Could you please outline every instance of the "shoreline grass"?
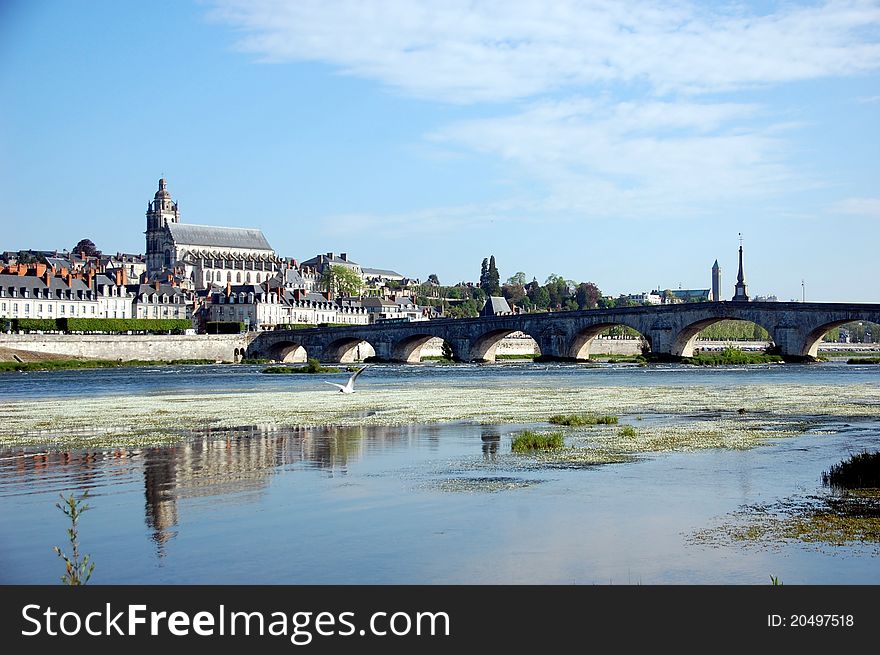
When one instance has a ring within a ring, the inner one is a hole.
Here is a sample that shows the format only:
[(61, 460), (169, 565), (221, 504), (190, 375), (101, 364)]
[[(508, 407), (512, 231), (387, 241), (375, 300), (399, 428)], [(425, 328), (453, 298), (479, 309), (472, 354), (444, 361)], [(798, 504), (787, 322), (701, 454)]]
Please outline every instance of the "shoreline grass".
[(90, 360), (60, 359), (58, 360), (47, 360), (36, 362), (0, 362), (0, 372), (22, 372), (104, 368), (188, 365), (200, 365), (215, 364), (217, 360), (209, 359), (150, 360)]
[(609, 425), (618, 423), (618, 417), (614, 415), (573, 414), (568, 415), (554, 415), (549, 418), (548, 422), (555, 425), (560, 425), (570, 427), (578, 427), (592, 425)]
[(563, 447), (564, 443), (564, 438), (562, 432), (554, 432), (546, 433), (526, 430), (513, 438), (511, 445), (512, 452), (519, 453), (526, 453), (534, 451), (545, 451), (558, 449)]
[(848, 359), (846, 363), (849, 365), (875, 365), (880, 364), (880, 357), (860, 357), (856, 358), (852, 358)]

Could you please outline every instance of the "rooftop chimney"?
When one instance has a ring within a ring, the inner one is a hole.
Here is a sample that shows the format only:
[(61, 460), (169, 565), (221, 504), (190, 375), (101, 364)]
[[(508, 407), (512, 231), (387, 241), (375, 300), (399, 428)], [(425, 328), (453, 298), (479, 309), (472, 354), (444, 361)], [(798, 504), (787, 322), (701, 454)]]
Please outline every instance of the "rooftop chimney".
[(340, 253), (340, 259), (347, 262), (348, 261), (347, 257), (347, 253)]

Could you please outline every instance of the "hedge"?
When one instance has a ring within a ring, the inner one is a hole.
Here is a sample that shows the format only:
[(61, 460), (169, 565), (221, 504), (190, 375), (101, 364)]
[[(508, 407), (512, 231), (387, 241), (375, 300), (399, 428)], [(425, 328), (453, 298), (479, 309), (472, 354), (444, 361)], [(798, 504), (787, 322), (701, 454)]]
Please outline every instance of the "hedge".
[(191, 321), (187, 319), (115, 319), (93, 318), (58, 318), (56, 322), (60, 330), (67, 332), (97, 332), (102, 333), (141, 332), (157, 334), (171, 332), (180, 332), (193, 327)]
[(206, 332), (209, 334), (237, 334), (245, 331), (245, 326), (243, 322), (227, 321), (210, 321), (206, 323)]
[(11, 319), (11, 329), (14, 331), (56, 331), (60, 330), (55, 319), (35, 319), (24, 318), (20, 319)]

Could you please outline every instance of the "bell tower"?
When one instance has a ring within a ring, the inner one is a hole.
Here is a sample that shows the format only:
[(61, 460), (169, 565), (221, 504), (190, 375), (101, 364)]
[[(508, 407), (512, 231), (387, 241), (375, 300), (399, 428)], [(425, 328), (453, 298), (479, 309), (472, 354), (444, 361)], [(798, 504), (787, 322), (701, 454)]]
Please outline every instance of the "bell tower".
[(146, 255), (147, 273), (152, 274), (172, 265), (173, 253), (173, 245), (167, 228), (169, 223), (179, 223), (179, 211), (177, 203), (173, 201), (170, 193), (167, 189), (167, 181), (162, 177), (159, 181), (159, 187), (152, 201), (148, 203), (146, 215), (147, 220), (146, 239)]

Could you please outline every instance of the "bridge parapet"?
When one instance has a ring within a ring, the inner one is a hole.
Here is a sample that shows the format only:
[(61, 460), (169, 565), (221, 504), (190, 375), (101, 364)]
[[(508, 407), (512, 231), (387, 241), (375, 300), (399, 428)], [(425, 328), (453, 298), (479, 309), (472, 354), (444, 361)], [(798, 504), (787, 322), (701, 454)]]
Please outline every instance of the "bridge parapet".
[(588, 358), (590, 342), (603, 330), (614, 325), (625, 325), (641, 333), (653, 353), (675, 356), (692, 356), (697, 334), (707, 326), (724, 319), (751, 321), (767, 329), (779, 353), (791, 359), (815, 357), (819, 341), (828, 329), (855, 320), (880, 322), (880, 304), (804, 303), (755, 303), (721, 302), (598, 310), (521, 314), (469, 319), (444, 319), (397, 324), (358, 325), (263, 332), (251, 344), (248, 355), (283, 359), (300, 348), (309, 356), (324, 361), (340, 361), (356, 357), (356, 347), (364, 342), (370, 344), (377, 357), (383, 360), (413, 362), (418, 361), (421, 347), (432, 338), (441, 338), (449, 344), (456, 358), (462, 361), (493, 360), (498, 341), (514, 332), (523, 332), (536, 340), (543, 357), (565, 359)]

